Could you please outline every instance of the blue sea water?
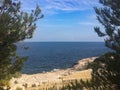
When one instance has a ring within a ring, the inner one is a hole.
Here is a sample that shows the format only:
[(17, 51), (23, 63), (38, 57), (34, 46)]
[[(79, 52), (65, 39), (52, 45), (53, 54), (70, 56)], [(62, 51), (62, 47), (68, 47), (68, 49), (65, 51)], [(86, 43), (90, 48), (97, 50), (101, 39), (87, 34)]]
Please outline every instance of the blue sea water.
[[(105, 47), (103, 42), (23, 42), (25, 43), (20, 43), (16, 44), (18, 45), (17, 53), (21, 56), (28, 56), (28, 60), (25, 62), (24, 67), (22, 71), (22, 73), (32, 74), (35, 73), (39, 73), (45, 71), (50, 71), (54, 69), (61, 69), (66, 68), (71, 66), (77, 61), (83, 58), (98, 56), (107, 52), (109, 49)], [(23, 47), (25, 46), (29, 47), (28, 49), (24, 50)]]

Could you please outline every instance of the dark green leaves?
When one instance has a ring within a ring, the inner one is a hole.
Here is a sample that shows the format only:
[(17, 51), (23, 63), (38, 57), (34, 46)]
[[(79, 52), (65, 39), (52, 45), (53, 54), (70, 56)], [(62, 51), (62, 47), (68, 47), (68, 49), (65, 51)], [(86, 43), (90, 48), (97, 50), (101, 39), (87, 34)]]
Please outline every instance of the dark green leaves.
[(31, 10), (33, 11), (30, 13), (24, 12), (20, 10), (21, 3), (19, 2), (14, 2), (14, 0), (5, 0), (2, 2), (0, 2), (1, 3), (0, 10), (0, 86), (2, 89), (3, 85), (7, 85), (2, 81), (6, 81), (9, 82), (9, 81), (16, 73), (20, 72), (26, 59), (25, 57), (19, 57), (16, 53), (17, 45), (15, 43), (22, 41), (26, 39), (32, 38), (33, 33), (36, 28), (36, 21), (44, 16), (41, 13), (41, 11), (38, 5), (37, 5), (35, 10)]
[(105, 34), (104, 33), (100, 31), (99, 27), (95, 27), (94, 29), (97, 34), (101, 37), (105, 36)]
[(106, 44), (107, 47), (111, 49), (116, 51), (117, 52), (119, 51), (120, 53), (120, 33), (119, 35), (120, 30), (119, 32), (120, 26), (120, 1), (118, 0), (99, 0), (100, 2), (103, 6), (102, 8), (98, 8), (96, 7), (94, 8), (97, 15), (97, 18), (100, 23), (104, 26), (104, 34), (103, 31), (101, 31), (99, 27), (95, 27), (94, 29), (96, 33), (97, 31), (98, 36), (102, 37), (105, 36), (106, 36), (105, 40)]

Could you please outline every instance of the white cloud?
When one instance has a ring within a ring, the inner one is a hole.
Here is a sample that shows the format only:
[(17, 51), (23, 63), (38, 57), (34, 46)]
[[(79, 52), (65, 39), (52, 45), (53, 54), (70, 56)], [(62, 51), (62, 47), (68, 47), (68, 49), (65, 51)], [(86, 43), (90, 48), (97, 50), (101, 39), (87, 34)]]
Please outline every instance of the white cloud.
[(87, 26), (97, 26), (95, 25), (99, 26), (100, 24), (96, 22), (80, 22), (77, 24)]
[(29, 9), (33, 9), (37, 3), (38, 4), (39, 4), (41, 8), (43, 11), (43, 12), (47, 12), (50, 13), (50, 12), (54, 13), (60, 11), (75, 11), (88, 10), (93, 8), (93, 7), (98, 5), (98, 0), (21, 0), (23, 4), (24, 9), (29, 10)]
[(96, 14), (92, 14), (86, 17), (89, 19), (97, 19), (97, 18)]
[(93, 8), (93, 5), (94, 7), (97, 3), (98, 5), (97, 0), (46, 0), (46, 4), (45, 4), (44, 8), (49, 10), (50, 9), (58, 10), (67, 11), (83, 10)]

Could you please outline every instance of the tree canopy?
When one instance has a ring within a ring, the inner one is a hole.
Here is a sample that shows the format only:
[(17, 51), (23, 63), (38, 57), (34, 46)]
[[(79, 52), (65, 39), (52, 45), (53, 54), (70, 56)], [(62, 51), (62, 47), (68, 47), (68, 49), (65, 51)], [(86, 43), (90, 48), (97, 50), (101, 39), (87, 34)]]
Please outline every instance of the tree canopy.
[(93, 71), (92, 74), (92, 78), (89, 84), (90, 85), (91, 85), (88, 89), (90, 88), (90, 90), (116, 90), (120, 89), (120, 78), (119, 80), (120, 74), (120, 67), (119, 69), (120, 63), (120, 0), (99, 0), (99, 1), (103, 6), (100, 8), (95, 7), (95, 13), (96, 11), (98, 21), (104, 26), (104, 30), (101, 31), (99, 27), (96, 27), (94, 28), (98, 35), (98, 36), (103, 37), (105, 37), (105, 45), (109, 48), (113, 50), (112, 52), (109, 52), (97, 58), (90, 66), (91, 67)]
[(88, 67), (88, 68), (92, 68), (93, 71), (92, 74), (91, 80), (85, 81), (81, 80), (79, 84), (79, 82), (76, 82), (76, 84), (68, 85), (68, 86), (64, 88), (66, 88), (70, 90), (80, 90), (78, 89), (84, 90), (85, 87), (88, 90), (119, 90), (120, 88), (120, 0), (99, 0), (100, 4), (102, 4), (102, 7), (100, 8), (96, 7), (94, 8), (97, 15), (97, 18), (100, 23), (104, 26), (104, 30), (101, 30), (100, 27), (94, 27), (96, 33), (97, 31), (98, 36), (103, 37), (105, 37), (105, 45), (109, 48), (113, 50), (113, 51), (107, 53), (102, 55), (96, 59), (95, 58), (94, 62), (89, 64)]
[(44, 16), (41, 14), (41, 10), (37, 4), (36, 9), (31, 11), (31, 13), (28, 13), (21, 10), (21, 2), (13, 0), (4, 0), (0, 2), (0, 87), (2, 87), (6, 85), (8, 85), (9, 81), (14, 75), (15, 74), (21, 70), (24, 62), (26, 58), (25, 57), (21, 57), (16, 54), (17, 45), (15, 44), (18, 42), (23, 41), (23, 40), (32, 38), (34, 30), (36, 29), (36, 21)]
[(105, 37), (103, 36), (107, 37), (105, 39), (106, 46), (111, 49), (117, 52), (118, 53), (120, 53), (120, 0), (99, 0), (99, 1), (103, 6), (104, 7), (100, 8), (95, 7), (95, 13), (96, 11), (98, 21), (104, 26), (104, 31), (101, 31), (99, 27), (95, 27), (95, 30), (100, 37)]

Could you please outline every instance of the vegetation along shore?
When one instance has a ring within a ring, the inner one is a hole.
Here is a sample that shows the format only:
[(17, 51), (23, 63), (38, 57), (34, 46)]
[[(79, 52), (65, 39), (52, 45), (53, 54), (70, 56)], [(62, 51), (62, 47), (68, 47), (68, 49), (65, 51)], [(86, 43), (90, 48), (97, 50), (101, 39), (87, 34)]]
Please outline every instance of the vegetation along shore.
[(22, 74), (22, 76), (18, 78), (12, 78), (10, 82), (11, 90), (15, 90), (19, 88), (21, 88), (23, 90), (31, 90), (35, 89), (38, 90), (49, 89), (53, 87), (55, 87), (59, 90), (59, 88), (60, 88), (64, 85), (65, 85), (70, 82), (76, 80), (84, 79), (82, 80), (90, 79), (91, 77), (91, 71), (93, 70), (89, 69), (86, 69), (87, 64), (91, 62), (93, 62), (96, 57), (91, 57), (93, 58), (87, 58), (80, 60), (77, 62), (72, 66), (66, 69), (55, 69), (49, 72), (45, 72), (41, 73), (28, 75), (29, 74)]

